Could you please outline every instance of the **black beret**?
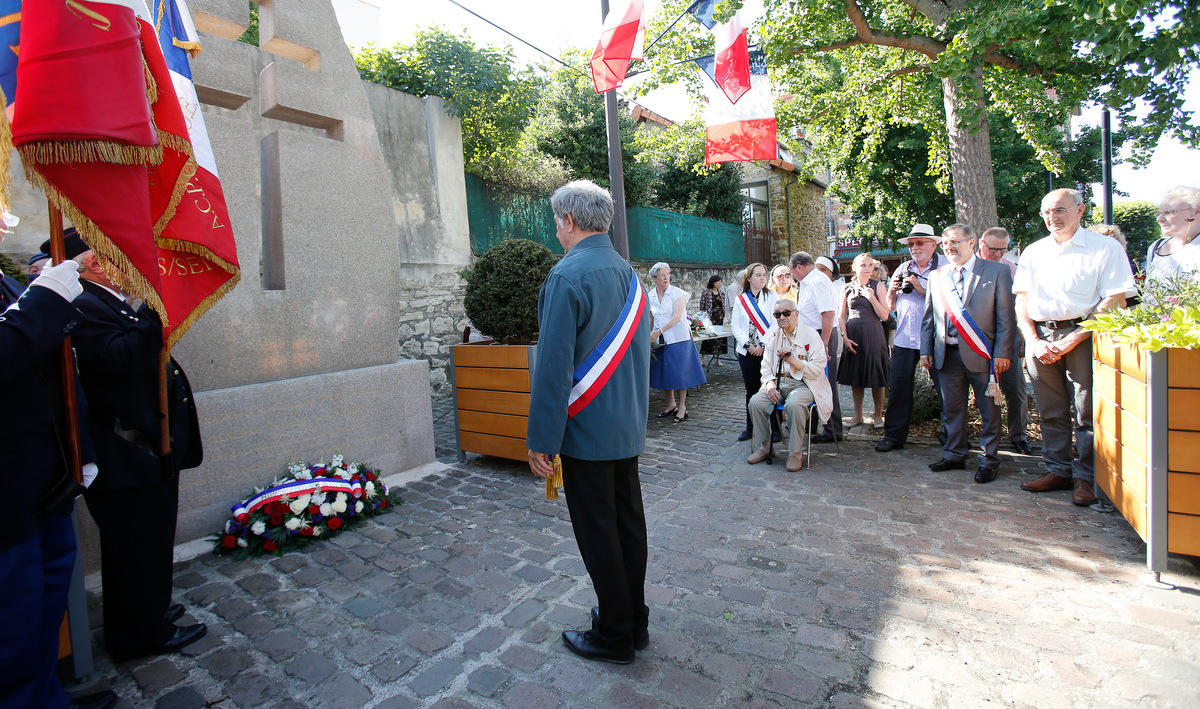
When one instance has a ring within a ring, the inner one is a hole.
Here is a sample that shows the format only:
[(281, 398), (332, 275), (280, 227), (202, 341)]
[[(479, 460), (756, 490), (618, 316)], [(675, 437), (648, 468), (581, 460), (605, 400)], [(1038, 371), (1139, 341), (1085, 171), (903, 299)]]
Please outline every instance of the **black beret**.
[[(64, 232), (65, 259), (72, 259), (81, 254), (91, 250), (91, 249), (82, 239), (79, 235), (75, 227), (68, 227)], [(51, 253), (51, 241), (47, 240), (41, 244), (40, 248), (43, 253)]]

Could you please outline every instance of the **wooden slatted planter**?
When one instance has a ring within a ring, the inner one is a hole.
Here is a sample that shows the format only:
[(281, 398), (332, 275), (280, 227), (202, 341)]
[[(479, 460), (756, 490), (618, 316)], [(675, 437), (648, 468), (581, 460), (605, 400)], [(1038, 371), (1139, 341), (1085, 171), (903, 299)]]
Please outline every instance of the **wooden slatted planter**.
[(1150, 353), (1135, 344), (1117, 344), (1110, 334), (1094, 334), (1093, 418), (1095, 438), (1096, 481), (1147, 544), (1147, 564), (1157, 574), (1166, 569), (1167, 552), (1200, 555), (1200, 351), (1172, 348)]
[(451, 370), (454, 388), (457, 444), (461, 461), (467, 451), (503, 458), (523, 461), (527, 459), (526, 436), (530, 395), (530, 376), (536, 353), (536, 345), (500, 345), (488, 342), (455, 345), (451, 347)]

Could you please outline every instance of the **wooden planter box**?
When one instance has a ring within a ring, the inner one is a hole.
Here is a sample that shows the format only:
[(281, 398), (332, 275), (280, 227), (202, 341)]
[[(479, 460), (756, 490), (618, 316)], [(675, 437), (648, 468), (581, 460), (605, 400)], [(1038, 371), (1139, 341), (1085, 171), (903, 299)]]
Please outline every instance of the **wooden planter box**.
[(461, 461), (467, 451), (521, 461), (527, 460), (526, 436), (530, 396), (531, 371), (535, 360), (536, 345), (500, 345), (489, 342), (479, 342), (451, 346), (451, 375), (454, 392), (456, 425), (456, 439)]
[(1200, 556), (1200, 351), (1173, 348), (1151, 353), (1133, 344), (1117, 344), (1109, 334), (1094, 335), (1093, 391), (1096, 481), (1147, 544), (1147, 565), (1156, 574), (1166, 569), (1168, 552)]

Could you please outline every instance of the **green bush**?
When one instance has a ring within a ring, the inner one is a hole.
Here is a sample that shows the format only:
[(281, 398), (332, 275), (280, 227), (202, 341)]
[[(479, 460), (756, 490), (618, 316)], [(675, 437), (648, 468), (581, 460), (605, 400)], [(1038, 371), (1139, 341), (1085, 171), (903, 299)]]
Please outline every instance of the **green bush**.
[(538, 330), (537, 302), (541, 286), (556, 260), (549, 248), (526, 239), (509, 239), (495, 245), (479, 257), (473, 268), (460, 272), (466, 283), (464, 306), (468, 318), (477, 330), (501, 342), (512, 344), (533, 342), (537, 338)]
[(941, 418), (941, 404), (937, 392), (927, 371), (922, 367), (917, 367), (914, 382), (913, 407), (911, 422), (917, 424), (936, 419)]

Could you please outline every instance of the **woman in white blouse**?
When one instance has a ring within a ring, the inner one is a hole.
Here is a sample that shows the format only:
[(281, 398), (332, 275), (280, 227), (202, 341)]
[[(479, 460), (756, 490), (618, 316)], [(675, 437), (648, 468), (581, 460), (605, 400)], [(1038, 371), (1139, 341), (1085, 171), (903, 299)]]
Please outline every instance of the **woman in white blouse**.
[(1166, 280), (1183, 273), (1195, 273), (1200, 271), (1200, 243), (1196, 240), (1200, 232), (1200, 190), (1182, 185), (1171, 190), (1162, 198), (1156, 219), (1163, 232), (1163, 237), (1152, 244), (1147, 253), (1146, 268), (1148, 278)]
[[(772, 319), (773, 308), (778, 296), (766, 288), (768, 278), (767, 267), (761, 263), (753, 263), (747, 266), (745, 279), (741, 284), (743, 293), (736, 298), (732, 308), (731, 331), (736, 341), (736, 351), (746, 391), (746, 403), (748, 408), (751, 397), (761, 389), (761, 366), (764, 350), (761, 337), (772, 323), (766, 321)], [(745, 429), (738, 437), (739, 441), (749, 440), (752, 435), (752, 422), (747, 408)], [(772, 441), (779, 441), (778, 418), (772, 417)], [(757, 320), (759, 327), (754, 326)]]
[(691, 335), (690, 324), (686, 316), (686, 304), (690, 295), (681, 289), (670, 285), (670, 266), (661, 261), (650, 268), (649, 275), (655, 286), (648, 294), (654, 329), (651, 333), (651, 343), (658, 343), (661, 337), (663, 344), (652, 353), (650, 368), (650, 387), (667, 391), (669, 409), (656, 414), (659, 419), (675, 414), (674, 422), (679, 423), (687, 419), (686, 397), (688, 388), (706, 383), (706, 378)]

